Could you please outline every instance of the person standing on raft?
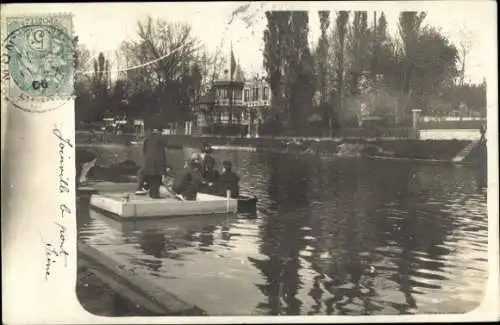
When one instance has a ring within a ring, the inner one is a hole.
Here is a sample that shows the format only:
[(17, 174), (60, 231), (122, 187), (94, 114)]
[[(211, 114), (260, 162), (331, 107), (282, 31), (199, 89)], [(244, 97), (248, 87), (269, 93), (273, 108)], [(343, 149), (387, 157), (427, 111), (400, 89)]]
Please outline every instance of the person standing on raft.
[(202, 164), (202, 176), (205, 182), (209, 185), (215, 183), (218, 176), (218, 172), (216, 169), (217, 164), (215, 159), (212, 155), (212, 149), (209, 143), (204, 143), (203, 148), (201, 166)]
[(160, 128), (155, 127), (150, 135), (145, 140), (143, 145), (144, 163), (142, 170), (143, 181), (149, 185), (149, 194), (151, 198), (160, 198), (160, 187), (162, 183), (162, 177), (167, 175), (166, 151), (167, 145), (166, 141), (160, 132)]

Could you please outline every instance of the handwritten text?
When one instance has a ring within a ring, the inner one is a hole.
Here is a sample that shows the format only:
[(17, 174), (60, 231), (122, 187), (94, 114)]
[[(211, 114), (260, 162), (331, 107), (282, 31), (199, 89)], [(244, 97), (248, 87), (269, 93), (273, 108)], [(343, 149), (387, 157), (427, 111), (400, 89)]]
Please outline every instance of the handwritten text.
[[(67, 258), (69, 254), (65, 247), (66, 239), (66, 232), (67, 228), (63, 225), (63, 221), (72, 211), (68, 205), (64, 203), (60, 203), (57, 217), (54, 223), (57, 228), (58, 234), (56, 243), (50, 243), (42, 240), (45, 252), (45, 276), (46, 280), (51, 274), (51, 269), (52, 265), (62, 258), (64, 258), (64, 266), (67, 267)], [(71, 140), (64, 136), (59, 128), (53, 128), (53, 134), (58, 140), (58, 154), (59, 154), (57, 166), (57, 183), (59, 194), (64, 195), (70, 193), (70, 184), (68, 176), (65, 169), (65, 161), (69, 158), (67, 150), (69, 148), (73, 148)]]
[(58, 143), (59, 151), (58, 177), (59, 191), (61, 193), (70, 193), (69, 182), (69, 178), (65, 174), (64, 164), (66, 156), (65, 157), (65, 152), (66, 146), (72, 148), (73, 146), (70, 139), (64, 138), (61, 131), (57, 128), (53, 128), (53, 133), (59, 140), (59, 145)]
[(57, 226), (59, 230), (59, 245), (54, 245), (50, 243), (44, 243), (46, 259), (45, 277), (47, 280), (51, 273), (51, 265), (57, 262), (57, 258), (64, 257), (64, 263), (66, 268), (67, 264), (67, 257), (69, 254), (67, 250), (66, 250), (64, 246), (66, 239), (65, 232), (66, 234), (66, 227), (57, 222), (54, 222)]

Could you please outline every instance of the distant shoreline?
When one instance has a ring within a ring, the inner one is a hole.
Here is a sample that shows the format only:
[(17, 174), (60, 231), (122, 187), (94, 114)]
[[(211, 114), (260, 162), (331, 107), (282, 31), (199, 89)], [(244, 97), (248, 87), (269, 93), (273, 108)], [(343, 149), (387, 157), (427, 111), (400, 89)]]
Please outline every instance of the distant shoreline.
[[(207, 136), (173, 135), (164, 135), (173, 147), (180, 148), (186, 147), (193, 148), (200, 148), (203, 142), (208, 142), (217, 150), (230, 150), (254, 152), (263, 152), (305, 155), (314, 155), (322, 157), (357, 157), (375, 159), (437, 163), (443, 164), (480, 165), (485, 163), (486, 146), (466, 140), (426, 140), (391, 138), (343, 138), (265, 137), (255, 138)], [(126, 160), (139, 162), (141, 156), (139, 142), (135, 142), (129, 135), (117, 135), (115, 140), (105, 143), (95, 142), (91, 143), (77, 138), (77, 150), (91, 150), (101, 157), (104, 164), (111, 164)], [(453, 161), (468, 145), (474, 147), (459, 161)]]

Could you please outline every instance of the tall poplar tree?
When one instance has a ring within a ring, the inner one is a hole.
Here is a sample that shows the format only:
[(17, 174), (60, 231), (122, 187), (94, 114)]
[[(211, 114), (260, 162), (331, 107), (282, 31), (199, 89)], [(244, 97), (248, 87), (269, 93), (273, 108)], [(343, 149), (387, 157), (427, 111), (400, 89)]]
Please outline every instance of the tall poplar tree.
[(337, 38), (338, 43), (335, 50), (335, 54), (337, 66), (336, 72), (337, 76), (337, 107), (338, 111), (342, 111), (343, 107), (344, 95), (344, 90), (345, 56), (345, 45), (347, 32), (347, 28), (349, 17), (349, 11), (338, 11), (336, 19), (336, 26), (335, 31)]

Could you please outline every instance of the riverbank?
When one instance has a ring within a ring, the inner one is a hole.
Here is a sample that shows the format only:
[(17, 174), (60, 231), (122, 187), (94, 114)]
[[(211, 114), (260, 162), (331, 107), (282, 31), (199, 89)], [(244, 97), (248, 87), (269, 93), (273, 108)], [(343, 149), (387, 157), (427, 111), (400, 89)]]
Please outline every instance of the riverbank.
[(195, 306), (179, 299), (164, 288), (158, 287), (147, 277), (138, 270), (130, 269), (91, 245), (79, 241), (78, 246), (78, 266), (77, 295), (83, 307), (88, 311), (94, 314), (104, 316), (128, 316), (132, 315), (145, 316), (201, 316), (205, 313)]
[[(391, 138), (378, 139), (360, 138), (304, 138), (274, 137), (250, 138), (211, 136), (165, 135), (169, 144), (174, 147), (201, 148), (204, 142), (208, 142), (217, 150), (234, 150), (258, 152), (305, 154), (316, 155), (322, 157), (361, 157), (378, 159), (438, 163), (451, 163), (481, 165), (486, 163), (486, 144), (479, 144), (460, 161), (452, 161), (472, 142), (465, 140), (426, 140)], [(77, 143), (77, 150), (91, 152), (97, 157), (96, 165), (108, 167), (127, 161), (139, 164), (142, 155), (140, 145), (136, 143), (125, 143), (121, 140), (121, 143)]]
[(98, 277), (96, 275), (92, 270), (87, 267), (80, 267), (77, 274), (77, 287), (76, 289), (78, 298), (83, 308), (94, 315), (103, 316), (156, 316), (159, 315), (146, 309), (142, 306), (131, 301), (129, 297), (124, 297), (121, 295), (108, 284)]

